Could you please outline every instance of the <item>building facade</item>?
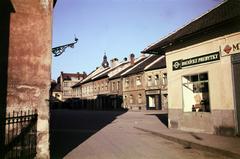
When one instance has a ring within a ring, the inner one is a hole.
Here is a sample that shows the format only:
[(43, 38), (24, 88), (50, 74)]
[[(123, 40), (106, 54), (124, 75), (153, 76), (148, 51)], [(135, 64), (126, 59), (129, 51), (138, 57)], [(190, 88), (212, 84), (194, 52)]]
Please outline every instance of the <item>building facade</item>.
[(145, 91), (145, 87), (144, 89), (145, 84), (145, 80), (142, 72), (138, 74), (136, 74), (123, 77), (122, 84), (123, 90), (123, 94), (124, 108), (126, 108), (132, 110), (142, 110), (146, 109)]
[[(1, 53), (0, 57), (1, 81), (1, 106), (0, 111), (1, 117), (0, 121), (1, 129), (0, 131), (5, 133), (5, 123), (6, 112), (18, 112), (32, 110), (37, 110), (38, 114), (38, 119), (36, 125), (36, 158), (49, 158), (49, 109), (48, 104), (49, 92), (51, 80), (50, 76), (51, 68), (51, 55), (52, 27), (52, 15), (54, 2), (53, 0), (43, 1), (29, 0), (25, 1), (9, 0), (5, 0), (0, 2), (1, 33), (0, 40), (1, 45), (0, 48)], [(2, 142), (5, 142), (1, 135), (0, 143), (2, 147)], [(1, 151), (1, 157), (3, 157)]]
[(146, 104), (146, 109), (150, 109), (167, 111), (168, 105), (168, 101), (167, 82), (167, 78), (166, 61), (165, 56), (160, 56), (159, 58), (147, 66), (145, 67), (144, 72), (145, 84)]
[(239, 1), (235, 1), (229, 0), (224, 2), (220, 5), (166, 38), (144, 50), (144, 52), (149, 52), (156, 51), (160, 53), (166, 53), (168, 79), (169, 115), (169, 127), (183, 130), (228, 135), (239, 134), (240, 122), (240, 104), (239, 99), (240, 93), (239, 77), (240, 67), (239, 63), (240, 56), (239, 52), (240, 26), (240, 22)]
[(158, 56), (153, 56), (151, 55), (147, 57), (142, 57), (136, 62), (131, 67), (121, 74), (122, 78), (123, 99), (124, 104), (123, 102), (124, 108), (126, 108), (132, 110), (146, 110), (146, 96), (145, 92), (146, 80), (144, 74), (144, 68), (148, 65), (150, 64), (158, 58)]
[(66, 101), (64, 100), (75, 97), (76, 93), (76, 91), (72, 89), (72, 86), (76, 85), (78, 83), (83, 80), (86, 76), (86, 74), (84, 73), (80, 74), (79, 72), (75, 73), (67, 73), (61, 72), (60, 76), (58, 80), (60, 84), (60, 86), (62, 93), (62, 101)]

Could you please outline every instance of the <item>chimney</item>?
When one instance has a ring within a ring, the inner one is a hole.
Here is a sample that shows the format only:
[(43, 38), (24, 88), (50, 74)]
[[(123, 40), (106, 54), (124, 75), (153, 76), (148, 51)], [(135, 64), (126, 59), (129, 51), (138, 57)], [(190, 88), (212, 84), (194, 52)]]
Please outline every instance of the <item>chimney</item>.
[(83, 72), (83, 78), (86, 78), (87, 76), (87, 74), (84, 70)]
[(144, 58), (145, 56), (145, 54), (141, 53), (141, 58)]
[(119, 63), (117, 58), (115, 58), (111, 60), (111, 67), (114, 67)]
[(135, 56), (132, 52), (130, 55), (130, 61), (131, 65), (133, 65), (135, 60)]

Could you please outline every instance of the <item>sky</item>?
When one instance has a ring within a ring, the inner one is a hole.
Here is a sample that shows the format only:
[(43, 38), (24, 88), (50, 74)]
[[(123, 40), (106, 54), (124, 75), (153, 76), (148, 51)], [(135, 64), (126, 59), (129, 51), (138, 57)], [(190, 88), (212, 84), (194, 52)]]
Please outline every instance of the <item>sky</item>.
[(213, 8), (220, 4), (224, 0), (58, 0), (54, 8), (53, 21), (53, 38), (52, 47), (55, 47), (73, 42), (75, 34), (78, 39), (79, 39), (74, 48), (67, 48), (65, 52), (60, 56), (56, 57), (52, 57), (52, 79), (57, 79), (61, 71), (69, 73), (86, 72), (87, 74), (93, 71), (96, 67), (100, 66), (105, 52), (109, 61), (114, 58), (118, 58), (120, 62), (125, 57), (129, 57), (130, 53), (134, 53), (136, 57), (140, 56), (140, 52), (153, 43), (167, 36)]

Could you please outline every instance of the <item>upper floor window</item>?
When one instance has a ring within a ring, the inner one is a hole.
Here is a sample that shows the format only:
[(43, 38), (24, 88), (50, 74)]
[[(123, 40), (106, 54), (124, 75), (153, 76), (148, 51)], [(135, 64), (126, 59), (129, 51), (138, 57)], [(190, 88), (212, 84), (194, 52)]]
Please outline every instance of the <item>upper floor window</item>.
[(136, 84), (137, 86), (141, 85), (141, 78), (142, 77), (138, 76), (136, 78)]
[(125, 80), (125, 87), (129, 87), (129, 79), (127, 77)]
[(108, 83), (105, 83), (105, 89), (107, 92), (108, 88)]
[(104, 84), (102, 82), (101, 87), (102, 91), (104, 88)]
[(147, 80), (147, 84), (148, 86), (152, 86), (152, 76), (148, 76)]
[(162, 83), (163, 85), (167, 85), (167, 73), (163, 73), (163, 77), (162, 81), (163, 79)]
[(133, 95), (130, 95), (129, 98), (129, 103), (132, 104), (133, 104)]
[(112, 91), (116, 90), (115, 89), (115, 82), (113, 82), (112, 85)]
[(68, 82), (65, 82), (63, 83), (64, 87), (68, 87)]
[(138, 103), (142, 103), (142, 94), (138, 94)]
[(120, 88), (120, 81), (117, 81), (117, 88), (115, 89), (119, 90)]
[(155, 75), (154, 78), (154, 83), (155, 85), (159, 85), (159, 75)]

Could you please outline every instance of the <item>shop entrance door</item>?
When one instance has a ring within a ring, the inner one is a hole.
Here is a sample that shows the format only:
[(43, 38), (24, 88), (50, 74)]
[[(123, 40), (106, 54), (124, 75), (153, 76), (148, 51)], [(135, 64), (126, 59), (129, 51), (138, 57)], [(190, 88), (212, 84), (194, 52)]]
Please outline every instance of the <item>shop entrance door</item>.
[(237, 124), (238, 130), (237, 128), (237, 133), (240, 134), (240, 81), (239, 83), (240, 79), (240, 54), (236, 54), (232, 56), (233, 71), (234, 85), (235, 101), (235, 105), (236, 111), (235, 109)]
[(147, 109), (156, 109), (161, 110), (162, 109), (161, 104), (161, 100), (160, 95), (147, 95)]

